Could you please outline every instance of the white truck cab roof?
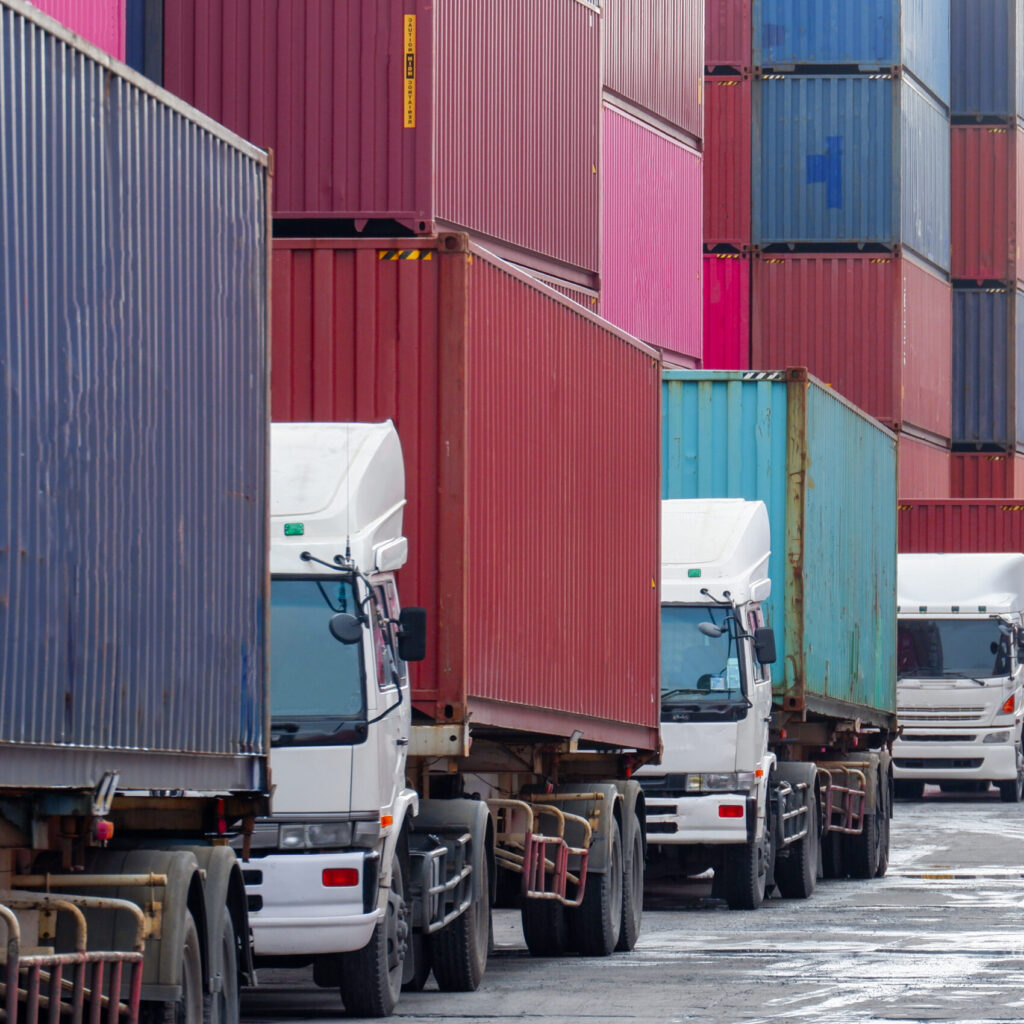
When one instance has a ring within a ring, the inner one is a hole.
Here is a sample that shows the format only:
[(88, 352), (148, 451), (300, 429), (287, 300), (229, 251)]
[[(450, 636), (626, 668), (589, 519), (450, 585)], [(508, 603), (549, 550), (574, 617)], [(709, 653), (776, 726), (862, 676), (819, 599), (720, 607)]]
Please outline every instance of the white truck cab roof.
[(950, 553), (946, 554), (899, 554), (897, 577), (898, 611), (903, 616), (930, 616), (956, 614), (981, 616), (1020, 612), (1024, 606), (1024, 554), (1000, 553)]
[(766, 507), (763, 502), (738, 499), (675, 499), (662, 501), (662, 602), (708, 604), (708, 598), (700, 592), (706, 587), (715, 598), (722, 599), (724, 591), (728, 591), (735, 604), (766, 600), (771, 590), (768, 567), (770, 552), (770, 531)]
[(402, 513), (405, 502), (403, 457), (398, 436), (392, 421), (378, 424), (350, 423), (274, 423), (271, 427), (270, 488), (271, 502), (271, 572), (275, 574), (325, 574), (326, 568), (298, 557), (305, 551), (328, 563), (349, 551), (356, 566), (365, 573), (397, 570), (407, 561), (408, 543), (402, 532)]

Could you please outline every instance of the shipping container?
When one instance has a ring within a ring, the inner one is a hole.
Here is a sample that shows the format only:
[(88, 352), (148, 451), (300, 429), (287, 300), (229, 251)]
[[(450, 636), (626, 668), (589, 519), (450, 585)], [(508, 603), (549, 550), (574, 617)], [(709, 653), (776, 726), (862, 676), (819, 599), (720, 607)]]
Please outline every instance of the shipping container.
[(0, 132), (0, 475), (4, 482), (0, 525), (0, 785), (92, 790), (107, 769), (118, 769), (121, 789), (259, 792), (265, 787), (265, 656), (268, 249), (268, 156), (97, 50), (42, 28), (32, 7), (0, 4), (0, 109), (19, 112)]
[(952, 274), (954, 278), (980, 282), (1014, 280), (1018, 275), (1018, 248), (1024, 237), (1024, 203), (1017, 197), (1024, 197), (1024, 131), (1014, 126), (993, 125), (967, 126), (954, 125), (951, 130)]
[(1024, 504), (1002, 500), (964, 500), (934, 501), (901, 499), (899, 507), (899, 552), (904, 553), (926, 553), (967, 552), (971, 553), (1024, 552)]
[(751, 361), (754, 366), (805, 365), (815, 375), (864, 410), (894, 428), (914, 426), (941, 439), (951, 439), (952, 301), (950, 284), (911, 256), (841, 254), (760, 255), (753, 263)]
[(956, 119), (1019, 118), (1024, 112), (1024, 81), (1020, 75), (1021, 61), (1024, 57), (1024, 0), (950, 0), (951, 76), (951, 114)]
[(703, 137), (703, 118), (701, 92), (704, 63), (704, 21), (703, 0), (603, 0), (604, 54), (603, 85), (618, 100), (655, 120), (677, 128), (696, 141)]
[(315, 233), (426, 234), (454, 225), (517, 251), (516, 261), (591, 287), (599, 259), (599, 191), (601, 91), (601, 18), (596, 6), (577, 0), (497, 0), (484, 4), (458, 0), (351, 0), (342, 4), (310, 0), (183, 0), (165, 5), (163, 76), (167, 88), (275, 154), (275, 216), (341, 222), (310, 226)]
[[(427, 240), (274, 240), (274, 420), (395, 420), (404, 449), (407, 484), (405, 527), (411, 556), (401, 581), (405, 602), (427, 606), (431, 631), (427, 660), (412, 670), (414, 706), (435, 722), (465, 722), (471, 715), (474, 730), (493, 728), (566, 737), (580, 729), (587, 741), (648, 749), (658, 747), (658, 593), (650, 584), (659, 574), (659, 366), (655, 352), (467, 241), (462, 234)], [(588, 642), (573, 645), (566, 673), (565, 610), (588, 625)], [(536, 572), (560, 574), (558, 586), (541, 586)]]
[(861, 719), (864, 723), (890, 727), (895, 715), (896, 545), (896, 438), (891, 432), (809, 376), (803, 369), (778, 372), (696, 373), (666, 372), (663, 376), (663, 498), (742, 498), (766, 502), (771, 529), (769, 624), (775, 629), (778, 658), (773, 670), (776, 698), (784, 710)]
[(705, 255), (703, 265), (703, 368), (728, 370), (747, 369), (750, 365), (750, 257), (743, 254), (724, 253)]
[(751, 194), (752, 80), (743, 76), (708, 77), (705, 81), (706, 119), (706, 133), (704, 149), (704, 240), (709, 245), (731, 245), (737, 248), (749, 248), (751, 241)]
[(125, 53), (124, 59), (130, 66), (158, 84), (163, 85), (163, 60), (164, 0), (126, 0)]
[(898, 437), (898, 459), (899, 465), (898, 494), (937, 500), (951, 497), (951, 453), (948, 447), (902, 433)]
[(985, 288), (954, 288), (953, 296), (953, 445), (965, 450), (1011, 450), (1024, 445), (1024, 402), (1018, 399), (1024, 391), (1024, 291), (1011, 285)]
[(752, 55), (751, 29), (752, 25), (752, 0), (705, 0), (705, 39), (704, 64), (707, 69), (726, 68), (738, 72), (746, 71), (751, 67)]
[[(954, 453), (951, 459), (951, 498), (1024, 499), (1024, 455), (1012, 453)], [(920, 497), (931, 496), (922, 492), (909, 491), (905, 492)]]
[(911, 72), (947, 109), (950, 101), (950, 0), (758, 0), (754, 0), (753, 17), (754, 64), (761, 69), (791, 70), (803, 64), (820, 68), (831, 66), (855, 66), (864, 72), (900, 69)]
[(34, 6), (44, 13), (54, 18), (73, 32), (118, 60), (123, 60), (125, 56), (126, 22), (126, 0), (33, 0)]
[(603, 149), (601, 315), (624, 330), (665, 351), (699, 360), (701, 355), (702, 160), (699, 153), (611, 105), (605, 103)]
[(759, 164), (753, 176), (754, 242), (761, 247), (786, 243), (905, 246), (943, 271), (950, 270), (950, 136), (948, 115), (935, 99), (909, 78), (878, 76), (840, 76), (788, 75), (754, 80), (754, 151)]

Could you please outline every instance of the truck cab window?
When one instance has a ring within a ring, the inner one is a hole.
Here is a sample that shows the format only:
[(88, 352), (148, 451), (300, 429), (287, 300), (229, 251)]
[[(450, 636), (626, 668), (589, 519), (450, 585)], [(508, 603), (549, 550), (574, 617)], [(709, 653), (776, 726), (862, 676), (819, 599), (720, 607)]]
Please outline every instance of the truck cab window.
[(374, 587), (376, 608), (372, 615), (373, 627), (373, 642), (376, 664), (378, 687), (383, 690), (395, 685), (402, 677), (403, 670), (397, 654), (397, 625), (388, 621), (392, 616), (385, 585), (379, 585)]
[(699, 624), (707, 621), (723, 625), (724, 610), (700, 606), (662, 605), (662, 696), (664, 701), (679, 701), (738, 699), (743, 697), (741, 662), (735, 644), (726, 632), (716, 639), (700, 632)]
[(1009, 674), (1011, 662), (1007, 639), (1000, 631), (996, 622), (990, 619), (948, 619), (902, 619), (898, 626), (898, 675), (902, 678), (990, 678)]

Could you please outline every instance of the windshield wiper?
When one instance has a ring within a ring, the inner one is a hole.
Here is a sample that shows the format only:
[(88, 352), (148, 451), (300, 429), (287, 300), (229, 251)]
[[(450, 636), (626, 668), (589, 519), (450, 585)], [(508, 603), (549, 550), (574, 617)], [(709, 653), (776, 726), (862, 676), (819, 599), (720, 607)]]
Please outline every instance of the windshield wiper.
[(301, 727), (299, 724), (292, 722), (271, 722), (271, 731), (282, 731), (292, 733), (297, 733)]

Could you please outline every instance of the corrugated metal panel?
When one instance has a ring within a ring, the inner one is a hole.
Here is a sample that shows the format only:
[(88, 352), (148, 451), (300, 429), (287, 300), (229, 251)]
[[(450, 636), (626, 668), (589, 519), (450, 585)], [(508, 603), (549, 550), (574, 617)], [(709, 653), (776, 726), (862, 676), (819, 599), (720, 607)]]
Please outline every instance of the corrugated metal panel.
[(896, 457), (894, 436), (798, 370), (787, 374), (665, 373), (663, 393), (663, 498), (734, 497), (766, 501), (771, 527), (773, 589), (767, 619), (775, 627), (779, 657), (776, 696), (787, 710), (832, 714), (856, 708), (865, 720), (888, 721), (895, 709), (895, 637)]
[(750, 68), (752, 59), (751, 27), (752, 23), (752, 0), (705, 0), (705, 40), (704, 63), (706, 67), (729, 67), (740, 71)]
[(953, 440), (955, 445), (1005, 450), (1024, 443), (1024, 403), (1017, 402), (1017, 395), (1024, 395), (1024, 361), (1021, 357), (1024, 327), (1021, 317), (1024, 292), (1010, 288), (968, 289), (956, 288), (953, 294), (954, 323), (953, 342)]
[[(957, 453), (952, 456), (951, 498), (973, 498), (1024, 499), (1024, 456), (1009, 454), (971, 454)], [(907, 491), (923, 497), (930, 496), (923, 493)]]
[(901, 433), (898, 448), (899, 470), (898, 494), (917, 498), (948, 499), (951, 495), (951, 454), (949, 449)]
[(126, 0), (33, 0), (34, 6), (46, 14), (54, 18), (88, 42), (98, 47), (119, 60), (123, 60), (125, 56), (125, 40)]
[(755, 152), (761, 164), (754, 175), (754, 241), (761, 246), (785, 243), (874, 243), (889, 246), (904, 245), (943, 270), (949, 269), (950, 230), (949, 211), (949, 123), (943, 109), (910, 80), (859, 76), (786, 76), (756, 80), (754, 91)]
[(819, 378), (874, 416), (895, 427), (911, 424), (943, 439), (951, 437), (952, 305), (950, 285), (907, 256), (827, 255), (762, 256), (754, 261), (751, 357), (754, 366), (805, 365)]
[[(303, 0), (183, 0), (166, 5), (164, 79), (169, 89), (275, 153), (275, 214), (286, 217), (352, 220), (374, 234), (392, 231), (397, 222), (419, 234), (430, 234), (437, 223), (456, 225), (522, 250), (520, 258), (595, 273), (599, 260), (600, 62), (600, 17), (591, 6), (568, 0), (503, 0), (485, 5), (465, 0), (357, 0), (344, 3)], [(404, 81), (407, 18), (415, 18), (415, 82)]]
[(701, 359), (701, 225), (702, 163), (699, 153), (606, 104), (604, 114), (602, 211), (603, 223), (600, 314), (622, 329), (661, 349)]
[(1023, 89), (1017, 69), (1024, 54), (1024, 0), (950, 0), (951, 34), (951, 112), (954, 117), (981, 116), (1011, 117), (1024, 111), (1024, 101), (1019, 99)]
[(856, 65), (865, 70), (905, 67), (929, 88), (947, 107), (949, 103), (950, 71), (949, 0), (758, 0), (754, 0), (754, 64), (765, 69), (801, 66)]
[(752, 108), (752, 81), (747, 77), (707, 77), (705, 84), (706, 112), (706, 133), (704, 153), (704, 239), (710, 245), (727, 244), (739, 247), (749, 246), (751, 241)]
[(750, 365), (750, 260), (748, 256), (737, 254), (704, 255), (703, 306), (703, 367), (707, 369), (747, 369)]
[(35, 764), (33, 783), (92, 786), (105, 768), (120, 768), (122, 788), (253, 790), (261, 785), (264, 726), (267, 330), (266, 157), (91, 48), (82, 50), (32, 24), (31, 7), (0, 3), (0, 109), (19, 112), (0, 134), (0, 363), (4, 368), (0, 418), (0, 489), (7, 507), (0, 517), (0, 729), (4, 784), (15, 785), (18, 764)]
[(951, 130), (952, 257), (951, 262), (953, 278), (979, 281), (1012, 279), (1017, 275), (1015, 230), (1019, 215), (1017, 198), (1019, 130), (1002, 126), (953, 126)]
[(899, 510), (899, 549), (900, 553), (989, 552), (1024, 552), (1024, 504), (995, 500), (907, 501), (901, 499)]
[(604, 39), (604, 87), (621, 98), (698, 139), (703, 135), (701, 99), (701, 88), (704, 65), (704, 19), (703, 0), (603, 0)]
[[(658, 367), (653, 353), (586, 312), (450, 235), (436, 241), (275, 240), (274, 307), (274, 417), (279, 420), (394, 419), (406, 453), (409, 502), (404, 520), (411, 554), (401, 582), (405, 601), (428, 607), (431, 633), (428, 660), (413, 669), (415, 706), (438, 720), (459, 720), (471, 713), (473, 723), (566, 736), (579, 727), (588, 739), (647, 748), (658, 743), (657, 592), (650, 587), (658, 567)], [(565, 609), (591, 623), (591, 643), (565, 644)], [(572, 565), (572, 572), (555, 588), (538, 586), (538, 566)], [(419, 244), (418, 258), (387, 259), (379, 253)], [(616, 551), (616, 572), (608, 573), (608, 550)], [(528, 607), (529, 616), (510, 615), (510, 609)]]

